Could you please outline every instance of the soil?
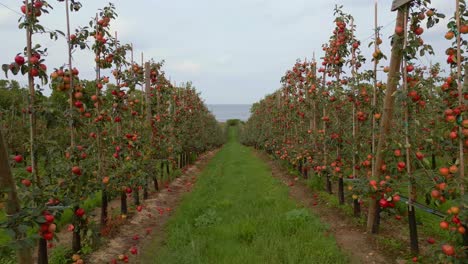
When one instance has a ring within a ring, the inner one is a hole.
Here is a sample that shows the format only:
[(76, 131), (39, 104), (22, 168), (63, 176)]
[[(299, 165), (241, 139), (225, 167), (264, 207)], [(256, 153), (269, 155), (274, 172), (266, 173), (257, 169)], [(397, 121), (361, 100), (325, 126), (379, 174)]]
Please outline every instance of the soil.
[(332, 210), (326, 202), (321, 200), (319, 196), (313, 193), (310, 188), (300, 181), (295, 181), (291, 175), (275, 161), (263, 153), (256, 152), (256, 155), (266, 162), (271, 167), (273, 177), (277, 178), (282, 181), (285, 185), (289, 186), (289, 195), (298, 202), (312, 211), (315, 215), (319, 216), (321, 220), (329, 225), (329, 235), (332, 235), (336, 240), (338, 245), (344, 253), (348, 255), (352, 264), (356, 264), (360, 263), (367, 264), (377, 264), (400, 263), (395, 257), (391, 257), (384, 254), (376, 242), (374, 237), (366, 233), (364, 228), (356, 224), (346, 215), (338, 210)]
[[(219, 150), (214, 150), (201, 155), (193, 165), (188, 166), (183, 170), (183, 174), (168, 184), (164, 186), (160, 183), (160, 188), (163, 188), (158, 192), (151, 193), (147, 200), (142, 201), (142, 212), (130, 211), (126, 219), (118, 218), (111, 219), (111, 224), (115, 225), (108, 239), (104, 240), (103, 244), (95, 251), (86, 257), (85, 263), (112, 263), (113, 260), (118, 260), (119, 256), (127, 256), (130, 263), (138, 263), (137, 257), (145, 246), (146, 242), (151, 241), (156, 237), (164, 237), (164, 227), (167, 221), (174, 212), (181, 201), (184, 194), (191, 191), (196, 181), (198, 175), (215, 154)], [(57, 234), (59, 239), (58, 245), (71, 245), (72, 233), (65, 230)], [(120, 211), (120, 199), (116, 199), (109, 202), (109, 215), (116, 214)], [(93, 212), (93, 220), (99, 222), (99, 218), (100, 208), (96, 208)], [(131, 248), (136, 248), (137, 254), (131, 254)], [(128, 202), (131, 204), (132, 199)]]
[[(167, 221), (177, 208), (181, 201), (184, 194), (191, 191), (196, 181), (198, 175), (215, 154), (217, 150), (205, 153), (197, 160), (194, 165), (188, 167), (181, 176), (173, 181), (167, 186), (159, 192), (149, 197), (143, 204), (143, 210), (135, 215), (127, 224), (121, 226), (117, 234), (103, 246), (88, 257), (87, 263), (107, 263), (113, 259), (117, 259), (119, 255), (125, 255), (129, 257), (129, 263), (138, 263), (138, 255), (145, 245), (154, 239), (164, 237), (164, 228)], [(138, 254), (132, 255), (130, 251), (132, 247), (138, 249)], [(139, 237), (136, 241), (136, 234)]]

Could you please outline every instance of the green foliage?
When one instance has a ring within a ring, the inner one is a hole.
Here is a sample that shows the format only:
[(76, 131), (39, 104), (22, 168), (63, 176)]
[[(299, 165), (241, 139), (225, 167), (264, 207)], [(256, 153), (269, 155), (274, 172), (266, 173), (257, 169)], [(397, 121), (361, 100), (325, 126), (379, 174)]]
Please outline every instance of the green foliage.
[(238, 119), (229, 119), (231, 120), (227, 120), (227, 122), (226, 122), (228, 126), (238, 126), (240, 124), (240, 120)]
[(57, 246), (52, 252), (49, 258), (49, 264), (67, 264), (71, 261), (70, 260), (72, 254), (72, 250), (71, 249), (64, 246)]

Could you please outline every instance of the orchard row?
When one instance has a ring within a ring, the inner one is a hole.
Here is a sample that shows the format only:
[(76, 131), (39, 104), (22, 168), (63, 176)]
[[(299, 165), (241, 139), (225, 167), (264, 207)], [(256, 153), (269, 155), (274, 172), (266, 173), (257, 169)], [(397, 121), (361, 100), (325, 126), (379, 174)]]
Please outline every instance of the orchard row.
[[(377, 71), (387, 58), (379, 48), (383, 38), (377, 25), (370, 46), (374, 46), (371, 62), (374, 70), (366, 71), (361, 69), (367, 61), (359, 49), (362, 44), (355, 36), (356, 27), (352, 16), (342, 11), (341, 7), (335, 8), (335, 27), (328, 42), (323, 45), (324, 54), (321, 65), (314, 61), (299, 61), (281, 78), (282, 88), (252, 106), (252, 115), (244, 128), (242, 139), (244, 143), (262, 149), (297, 168), (306, 177), (323, 179), (324, 188), (331, 194), (335, 186), (340, 204), (351, 203), (356, 217), (361, 216), (361, 204), (367, 207), (367, 230), (377, 234), (381, 217), (393, 215), (400, 219), (398, 208), (407, 208), (411, 248), (413, 255), (417, 256), (419, 252), (416, 221), (416, 203), (422, 203), (433, 208), (444, 208), (445, 219), (440, 222), (440, 226), (446, 233), (446, 241), (440, 241), (434, 252), (434, 259), (438, 263), (461, 263), (466, 259), (467, 197), (465, 190), (466, 153), (468, 148), (468, 120), (466, 116), (467, 78), (461, 75), (467, 64), (464, 56), (467, 46), (463, 37), (467, 32), (467, 15), (465, 1), (457, 1), (455, 16), (447, 20), (447, 61), (426, 67), (419, 65), (418, 57), (433, 53), (432, 47), (424, 42), (424, 26), (429, 29), (446, 17), (430, 6), (430, 1), (412, 1), (398, 8), (394, 34), (391, 38), (392, 50), (388, 66), (381, 67), (387, 75), (387, 82), (378, 81)], [(408, 201), (407, 207), (400, 200), (406, 196)], [(450, 69), (445, 73), (441, 73), (443, 68)]]
[[(64, 211), (70, 210), (74, 213), (71, 222), (67, 224), (67, 231), (73, 232), (72, 249), (74, 253), (81, 253), (83, 245), (91, 245), (92, 219), (83, 206), (84, 202), (97, 195), (101, 195), (100, 227), (104, 230), (111, 217), (107, 203), (113, 198), (121, 199), (120, 217), (125, 218), (128, 212), (127, 199), (133, 197), (135, 205), (139, 206), (141, 193), (146, 200), (150, 190), (159, 187), (157, 178), (164, 166), (176, 170), (188, 164), (198, 155), (223, 144), (224, 136), (217, 122), (190, 83), (177, 87), (166, 78), (162, 69), (163, 63), (149, 62), (138, 64), (133, 59), (133, 45), (119, 43), (117, 35), (110, 32), (110, 26), (117, 16), (114, 5), (108, 4), (88, 24), (73, 31), (68, 27), (66, 33), (50, 30), (40, 24), (40, 18), (52, 11), (51, 3), (40, 0), (28, 0), (18, 8), (24, 14), (19, 21), (19, 28), (27, 32), (26, 47), (12, 57), (12, 62), (1, 66), (6, 74), (25, 75), (28, 80), (28, 90), (16, 88), (7, 90), (6, 94), (12, 99), (0, 107), (0, 172), (2, 199), (5, 213), (1, 220), (0, 225), (10, 237), (7, 246), (17, 251), (17, 263), (33, 263), (32, 250), (38, 248), (37, 263), (48, 263), (47, 248), (52, 246)], [(47, 49), (34, 41), (34, 35), (48, 33), (54, 39), (66, 37), (68, 45), (68, 61), (50, 71), (46, 63)], [(78, 49), (94, 52), (96, 75), (95, 80), (84, 80), (80, 78), (80, 71), (72, 65), (72, 54)], [(81, 2), (65, 0), (64, 20), (68, 26), (71, 13), (78, 12), (82, 7)], [(53, 91), (49, 98), (42, 95), (42, 87), (47, 83)], [(83, 259), (75, 254), (73, 263), (84, 263)]]

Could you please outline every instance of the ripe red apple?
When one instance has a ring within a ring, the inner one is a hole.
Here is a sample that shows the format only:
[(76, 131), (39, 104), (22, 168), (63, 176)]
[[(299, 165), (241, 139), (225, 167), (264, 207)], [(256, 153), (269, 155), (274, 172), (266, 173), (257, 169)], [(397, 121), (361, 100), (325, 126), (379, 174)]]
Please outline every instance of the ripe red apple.
[(406, 166), (405, 162), (401, 161), (399, 162), (398, 162), (397, 166), (399, 167), (397, 168), (404, 169)]
[(45, 232), (43, 235), (43, 238), (48, 241), (52, 240), (53, 238), (53, 233), (49, 232)]
[(40, 61), (39, 60), (36, 56), (32, 56), (29, 60), (30, 63), (32, 64), (36, 64)]
[(77, 166), (73, 166), (72, 169), (72, 173), (79, 176), (82, 174), (80, 167)]
[(389, 204), (387, 200), (383, 198), (382, 197), (379, 201), (379, 205), (383, 208), (385, 208), (389, 206)]
[(35, 77), (39, 76), (39, 70), (37, 68), (34, 68), (30, 69), (30, 72), (33, 77)]
[(422, 160), (424, 158), (424, 154), (420, 152), (418, 152), (417, 151), (416, 156), (418, 160)]
[(27, 165), (26, 170), (28, 173), (32, 173), (33, 171), (33, 170), (32, 166), (28, 166)]
[(28, 179), (22, 179), (21, 182), (24, 186), (29, 187), (31, 186), (31, 181)]
[(80, 108), (83, 107), (83, 103), (80, 101), (75, 101), (74, 105), (76, 108)]
[(455, 255), (455, 251), (454, 247), (448, 244), (444, 244), (443, 246), (442, 244), (442, 250), (447, 256), (451, 256)]
[(22, 65), (25, 63), (25, 60), (23, 56), (17, 55), (15, 58), (15, 62), (19, 65), (21, 66)]
[(449, 134), (450, 139), (454, 140), (454, 139), (458, 138), (458, 136), (457, 132), (453, 131)]
[(81, 218), (82, 217), (84, 216), (85, 212), (86, 211), (82, 208), (78, 208), (75, 212), (75, 214), (76, 216)]
[(435, 239), (431, 237), (430, 236), (427, 240), (428, 243), (430, 244), (434, 244), (435, 243)]
[(36, 0), (34, 3), (34, 7), (38, 9), (42, 8), (43, 4), (43, 2), (39, 0)]
[(21, 163), (23, 160), (23, 159), (22, 155), (17, 155), (14, 157), (14, 161), (17, 163)]
[(51, 222), (52, 224), (55, 218), (54, 216), (50, 214), (46, 214), (44, 217), (47, 222), (48, 223), (50, 224)]
[(130, 249), (131, 254), (136, 255), (138, 252), (137, 248), (134, 246)]
[(411, 64), (409, 64), (409, 66), (408, 64), (406, 68), (407, 72), (412, 72), (414, 70), (414, 66)]
[(424, 31), (425, 30), (421, 27), (419, 27), (415, 29), (414, 32), (416, 35), (422, 35)]

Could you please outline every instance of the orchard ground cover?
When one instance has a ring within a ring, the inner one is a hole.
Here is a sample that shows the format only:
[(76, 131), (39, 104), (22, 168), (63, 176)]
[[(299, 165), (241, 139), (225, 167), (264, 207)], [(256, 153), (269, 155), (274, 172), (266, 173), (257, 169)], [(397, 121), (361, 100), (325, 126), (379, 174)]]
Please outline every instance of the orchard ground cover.
[(347, 257), (339, 250), (333, 237), (327, 235), (327, 226), (319, 221), (309, 210), (300, 206), (288, 197), (288, 189), (271, 176), (271, 171), (266, 163), (254, 155), (253, 150), (237, 142), (237, 129), (232, 126), (229, 130), (229, 141), (207, 166), (200, 176), (194, 191), (186, 197), (167, 226), (167, 237), (164, 242), (154, 241), (152, 246), (143, 252), (142, 263), (347, 263)]

